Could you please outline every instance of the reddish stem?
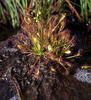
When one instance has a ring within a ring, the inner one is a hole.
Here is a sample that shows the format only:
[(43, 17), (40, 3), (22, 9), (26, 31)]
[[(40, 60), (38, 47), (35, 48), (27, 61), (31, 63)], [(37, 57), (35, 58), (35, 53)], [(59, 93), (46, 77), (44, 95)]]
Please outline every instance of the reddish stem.
[(20, 14), (21, 22), (22, 25), (24, 20), (24, 19), (22, 14)]
[(82, 18), (80, 16), (77, 11), (72, 5), (69, 1), (70, 0), (65, 0), (68, 4), (73, 10), (80, 21), (81, 22), (82, 22)]
[(27, 74), (29, 77), (32, 73), (34, 69), (36, 64), (39, 60), (40, 59), (37, 59), (32, 66), (33, 66), (28, 72)]
[(29, 14), (33, 1), (34, 0), (31, 0), (28, 8), (28, 14)]

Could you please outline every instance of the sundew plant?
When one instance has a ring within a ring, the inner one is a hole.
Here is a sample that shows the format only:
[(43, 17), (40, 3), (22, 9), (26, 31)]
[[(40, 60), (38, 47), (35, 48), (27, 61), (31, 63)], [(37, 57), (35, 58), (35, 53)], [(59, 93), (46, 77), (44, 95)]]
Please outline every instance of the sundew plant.
[[(22, 30), (27, 33), (27, 34), (31, 41), (31, 44), (28, 44), (27, 41), (24, 41), (24, 44), (18, 43), (17, 47), (21, 50), (22, 53), (31, 54), (36, 55), (38, 58), (39, 59), (42, 57), (48, 59), (58, 62), (66, 71), (67, 72), (68, 72), (67, 68), (66, 68), (64, 63), (63, 62), (63, 57), (65, 53), (69, 54), (71, 53), (70, 48), (76, 44), (73, 42), (75, 39), (74, 35), (70, 40), (70, 36), (68, 36), (68, 39), (65, 39), (65, 35), (62, 35), (61, 37), (61, 32), (62, 32), (65, 26), (65, 23), (66, 13), (61, 13), (60, 15), (58, 14), (55, 15), (51, 14), (51, 13), (53, 9), (52, 9), (54, 5), (54, 1), (53, 3), (52, 1), (49, 6), (48, 3), (50, 1), (45, 2), (45, 0), (42, 2), (39, 1), (41, 0), (38, 0), (38, 3), (35, 8), (31, 14), (28, 13), (24, 16), (24, 20), (21, 26)], [(60, 1), (56, 2), (55, 3), (58, 4), (60, 3)], [(35, 16), (31, 15), (34, 13), (35, 13)], [(23, 38), (24, 40), (24, 36), (22, 36)], [(48, 11), (50, 12), (47, 12)]]

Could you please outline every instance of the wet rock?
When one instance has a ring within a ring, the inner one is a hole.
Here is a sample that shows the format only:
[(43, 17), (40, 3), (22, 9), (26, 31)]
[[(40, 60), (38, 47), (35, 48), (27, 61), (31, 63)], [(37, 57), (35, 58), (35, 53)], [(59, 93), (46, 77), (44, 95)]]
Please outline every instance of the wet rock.
[(12, 92), (10, 91), (10, 87), (7, 85), (10, 85), (6, 83), (8, 82), (1, 80), (0, 81), (0, 98), (2, 98), (2, 100), (9, 100), (9, 98), (13, 96)]
[(8, 79), (7, 81), (2, 79), (0, 79), (0, 100), (21, 100), (18, 98), (20, 98), (18, 94), (17, 95), (16, 86), (15, 88), (11, 80)]
[(27, 60), (27, 57), (24, 55), (23, 54), (22, 60), (23, 62)]
[(8, 47), (12, 47), (13, 45), (13, 44), (12, 40), (9, 40), (7, 45)]
[(19, 95), (17, 93), (16, 95), (10, 98), (9, 100), (20, 100), (19, 97)]
[(4, 53), (7, 52), (14, 53), (18, 51), (18, 49), (14, 48), (9, 48), (5, 47), (1, 49)]
[(11, 53), (14, 53), (18, 51), (18, 49), (14, 48), (8, 48), (5, 50)]
[(80, 81), (82, 82), (86, 82), (91, 84), (91, 72), (86, 71), (88, 70), (82, 69), (78, 69), (75, 75), (73, 76), (76, 78)]
[(0, 63), (4, 61), (0, 59)]
[(17, 64), (20, 64), (21, 62), (18, 58), (16, 61)]

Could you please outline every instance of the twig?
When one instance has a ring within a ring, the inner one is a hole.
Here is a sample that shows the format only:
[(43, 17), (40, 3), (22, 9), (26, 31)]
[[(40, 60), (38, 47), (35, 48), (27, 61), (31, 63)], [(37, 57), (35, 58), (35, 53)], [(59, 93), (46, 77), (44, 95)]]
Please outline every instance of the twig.
[(68, 4), (73, 10), (80, 21), (81, 22), (82, 22), (82, 18), (80, 16), (77, 11), (72, 5), (69, 1), (70, 0), (65, 0)]
[(30, 76), (32, 73), (34, 69), (36, 64), (39, 60), (40, 59), (37, 59), (32, 66), (32, 68), (27, 72), (27, 76)]
[(28, 14), (29, 14), (33, 1), (34, 0), (31, 0), (28, 8)]
[(16, 88), (16, 90), (20, 98), (19, 100), (23, 100), (22, 92), (21, 91), (20, 87), (15, 77), (13, 77), (13, 81), (14, 85)]

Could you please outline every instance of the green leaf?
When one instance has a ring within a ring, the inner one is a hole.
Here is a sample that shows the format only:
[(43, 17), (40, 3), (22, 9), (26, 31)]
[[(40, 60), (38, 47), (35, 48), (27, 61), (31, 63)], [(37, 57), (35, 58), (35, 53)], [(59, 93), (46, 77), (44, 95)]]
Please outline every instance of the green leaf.
[(37, 42), (37, 40), (34, 36), (33, 39), (34, 44), (38, 43)]
[(52, 49), (51, 45), (48, 45), (48, 51), (52, 51)]
[(41, 47), (39, 43), (37, 44), (38, 50), (41, 50)]
[(82, 68), (84, 69), (91, 68), (91, 66), (89, 65), (83, 65)]

